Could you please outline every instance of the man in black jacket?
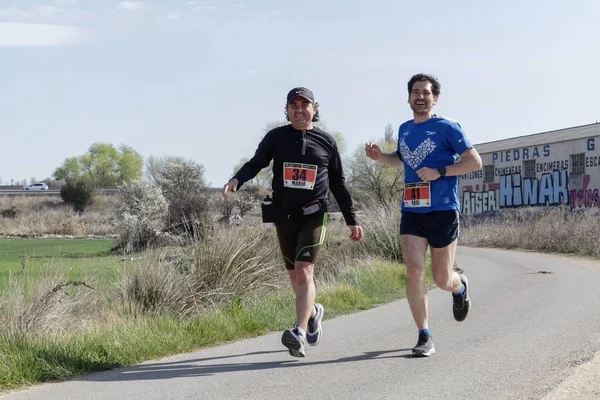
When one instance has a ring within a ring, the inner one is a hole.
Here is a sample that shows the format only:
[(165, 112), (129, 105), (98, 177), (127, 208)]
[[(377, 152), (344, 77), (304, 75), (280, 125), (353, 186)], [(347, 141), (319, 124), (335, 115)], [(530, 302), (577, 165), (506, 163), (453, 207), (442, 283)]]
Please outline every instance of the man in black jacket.
[(306, 344), (317, 345), (322, 337), (323, 306), (315, 301), (315, 288), (313, 278), (314, 265), (319, 249), (325, 238), (327, 215), (326, 200), (330, 189), (338, 204), (350, 232), (350, 238), (356, 242), (363, 238), (363, 230), (357, 221), (351, 197), (345, 183), (341, 160), (334, 137), (312, 125), (318, 120), (318, 106), (311, 91), (307, 88), (299, 87), (291, 90), (287, 95), (286, 116), (291, 124), (276, 128), (268, 132), (260, 143), (252, 159), (245, 164), (223, 188), (223, 196), (227, 198), (227, 193), (239, 189), (244, 183), (252, 179), (273, 160), (273, 201), (274, 221), (281, 250), (296, 298), (297, 325), (283, 333), (282, 342), (289, 350), (290, 356), (305, 357)]

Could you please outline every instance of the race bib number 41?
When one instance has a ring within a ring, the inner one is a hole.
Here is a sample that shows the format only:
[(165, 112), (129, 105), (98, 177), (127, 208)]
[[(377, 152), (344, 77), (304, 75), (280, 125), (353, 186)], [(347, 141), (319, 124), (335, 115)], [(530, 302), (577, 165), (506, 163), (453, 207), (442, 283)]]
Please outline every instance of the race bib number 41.
[(403, 201), (405, 207), (429, 207), (431, 203), (430, 192), (430, 182), (422, 182), (420, 183), (414, 183), (406, 184), (404, 190), (404, 196)]
[(283, 166), (284, 170), (284, 187), (291, 188), (313, 190), (316, 178), (317, 170), (317, 165), (284, 162)]

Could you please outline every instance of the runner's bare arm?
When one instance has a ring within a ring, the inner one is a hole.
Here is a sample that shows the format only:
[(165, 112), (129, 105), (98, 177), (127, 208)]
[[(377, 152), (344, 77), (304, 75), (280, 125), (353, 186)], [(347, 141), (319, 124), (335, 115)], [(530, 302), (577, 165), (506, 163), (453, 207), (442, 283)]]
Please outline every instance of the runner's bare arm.
[[(452, 165), (446, 166), (446, 176), (455, 176), (468, 173), (476, 170), (481, 169), (482, 163), (481, 159), (478, 153), (473, 147), (463, 152), (460, 156), (461, 157), (460, 161)], [(433, 181), (441, 177), (440, 171), (434, 168), (423, 167), (416, 171), (422, 181), (425, 182)]]
[(403, 163), (397, 152), (389, 153), (383, 153), (377, 144), (372, 142), (368, 142), (370, 143), (366, 143), (365, 148), (366, 155), (371, 159), (378, 161), (390, 167), (395, 168), (399, 168), (403, 166)]
[(478, 170), (482, 168), (482, 163), (481, 158), (478, 152), (473, 148), (469, 148), (460, 155), (460, 160), (456, 163), (452, 165), (446, 166), (446, 176), (455, 176), (465, 174)]

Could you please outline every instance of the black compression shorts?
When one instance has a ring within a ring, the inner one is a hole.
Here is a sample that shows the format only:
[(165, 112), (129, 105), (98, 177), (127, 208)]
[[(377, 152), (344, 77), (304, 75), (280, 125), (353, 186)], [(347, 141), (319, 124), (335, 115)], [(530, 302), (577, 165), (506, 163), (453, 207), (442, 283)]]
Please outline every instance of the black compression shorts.
[(295, 269), (295, 261), (302, 261), (315, 263), (320, 247), (324, 242), (326, 233), (326, 227), (328, 215), (326, 211), (320, 211), (308, 216), (297, 216), (277, 222), (276, 229), (281, 251), (285, 262), (286, 269), (291, 270)]

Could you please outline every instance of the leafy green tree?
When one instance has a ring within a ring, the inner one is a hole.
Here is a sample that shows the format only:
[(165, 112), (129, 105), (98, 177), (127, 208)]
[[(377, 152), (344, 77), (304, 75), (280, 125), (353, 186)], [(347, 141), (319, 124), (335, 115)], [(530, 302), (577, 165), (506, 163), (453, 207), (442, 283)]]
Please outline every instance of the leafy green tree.
[(64, 202), (73, 206), (74, 211), (79, 212), (83, 212), (87, 206), (92, 202), (95, 196), (95, 187), (88, 179), (83, 178), (68, 179), (65, 184), (61, 187), (60, 196)]
[(116, 149), (112, 144), (102, 143), (93, 143), (86, 154), (79, 156), (67, 158), (60, 167), (56, 169), (53, 175), (55, 179), (60, 181), (75, 180), (80, 178), (84, 178), (96, 187), (115, 187), (132, 181), (138, 179), (142, 176), (143, 166), (143, 160), (142, 156), (129, 146), (123, 145)]

